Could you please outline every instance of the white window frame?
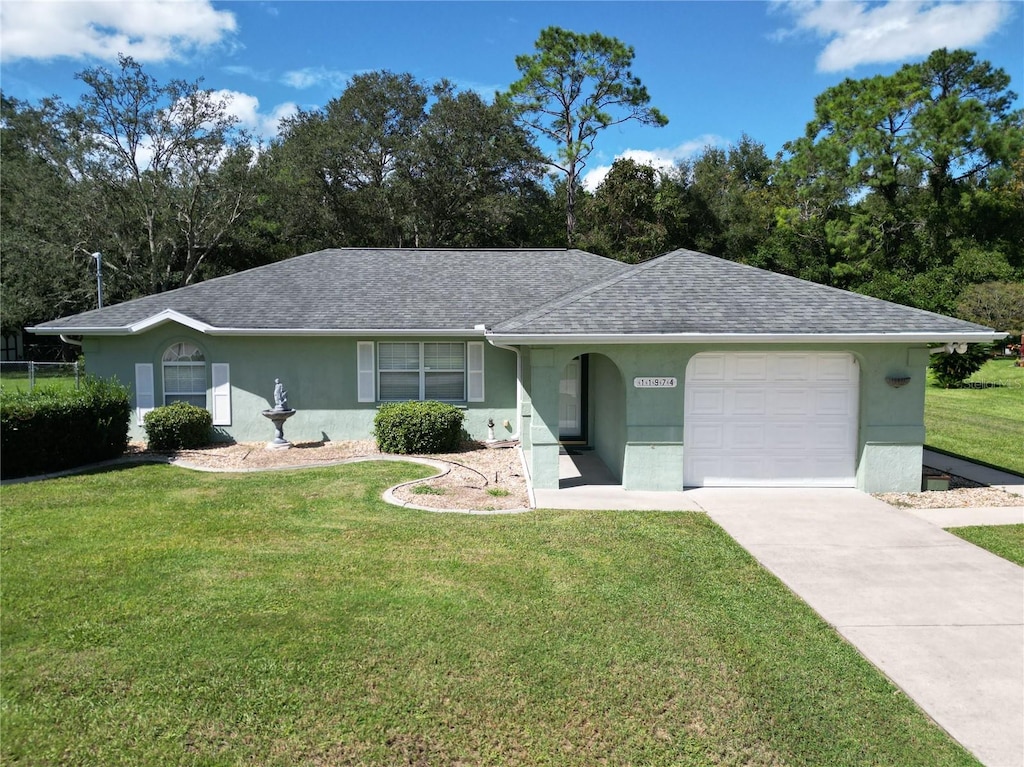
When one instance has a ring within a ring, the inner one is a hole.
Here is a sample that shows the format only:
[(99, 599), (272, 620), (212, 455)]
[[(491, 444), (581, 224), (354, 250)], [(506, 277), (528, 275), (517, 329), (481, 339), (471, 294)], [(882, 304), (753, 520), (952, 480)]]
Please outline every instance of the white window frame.
[[(392, 342), (378, 342), (375, 364), (377, 393), (381, 402), (400, 401), (411, 401), (383, 396), (386, 385), (382, 385), (381, 373), (397, 372), (416, 373), (418, 377), (418, 395), (415, 401), (434, 400), (445, 402), (459, 402), (482, 401), (483, 393), (483, 375), (482, 348), (473, 348), (474, 343), (482, 347), (482, 342), (448, 341), (396, 341)], [(418, 348), (418, 367), (414, 369), (396, 370), (381, 369), (381, 347), (389, 344), (416, 344)], [(427, 374), (432, 372), (443, 373), (458, 373), (462, 375), (462, 393), (460, 397), (443, 399), (426, 396)], [(463, 347), (463, 364), (461, 368), (427, 368), (425, 364), (426, 347), (432, 344), (457, 344)]]
[[(208, 380), (209, 368), (204, 352), (197, 345), (187, 341), (174, 342), (166, 348), (161, 358), (161, 373), (163, 385), (163, 405), (179, 401), (190, 402), (204, 408), (208, 408), (209, 392), (209, 384)], [(169, 391), (166, 372), (170, 368), (188, 368), (197, 369), (202, 366), (202, 390), (180, 391)], [(181, 359), (186, 356), (193, 357), (197, 351), (202, 360), (190, 359)], [(202, 405), (188, 398), (197, 399), (202, 396)], [(188, 349), (193, 349), (192, 353), (188, 355), (182, 353)], [(172, 355), (177, 359), (168, 359), (168, 355)]]

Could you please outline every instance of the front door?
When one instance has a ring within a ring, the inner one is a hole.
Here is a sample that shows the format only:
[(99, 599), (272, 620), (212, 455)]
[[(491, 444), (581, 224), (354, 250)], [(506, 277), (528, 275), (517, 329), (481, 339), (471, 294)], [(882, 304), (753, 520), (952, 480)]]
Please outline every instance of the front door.
[(581, 359), (577, 357), (570, 361), (564, 369), (560, 383), (559, 396), (559, 439), (564, 440), (579, 440), (582, 436), (582, 422), (581, 371)]

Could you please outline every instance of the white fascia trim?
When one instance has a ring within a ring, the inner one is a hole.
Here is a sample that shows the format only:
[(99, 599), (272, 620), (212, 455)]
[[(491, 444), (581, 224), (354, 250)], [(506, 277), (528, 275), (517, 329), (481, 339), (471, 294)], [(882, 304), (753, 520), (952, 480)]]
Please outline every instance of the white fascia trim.
[(387, 337), (424, 337), (428, 336), (447, 337), (484, 337), (484, 332), (478, 329), (438, 329), (434, 328), (414, 329), (382, 329), (376, 328), (354, 329), (279, 328), (260, 329), (242, 328), (216, 328), (209, 331), (210, 335), (225, 336), (326, 336), (372, 338)]
[(768, 334), (744, 333), (728, 334), (692, 333), (638, 334), (526, 334), (518, 335), (494, 333), (487, 334), (493, 344), (557, 345), (580, 344), (646, 344), (669, 343), (761, 344), (814, 343), (839, 344), (862, 343), (932, 343), (963, 342), (974, 343), (995, 341), (1005, 337), (1005, 333), (977, 331), (973, 332), (933, 332), (824, 334), (807, 333), (791, 334)]
[(123, 336), (138, 334), (166, 322), (174, 322), (210, 336), (289, 337), (382, 337), (484, 337), (485, 333), (481, 328), (465, 329), (439, 329), (435, 328), (413, 329), (376, 328), (354, 329), (310, 328), (218, 328), (186, 316), (172, 310), (168, 310), (128, 326), (39, 328), (25, 328), (30, 332), (44, 335)]
[(42, 335), (122, 336), (138, 334), (161, 324), (169, 322), (174, 322), (202, 333), (211, 333), (215, 331), (212, 326), (171, 309), (167, 309), (127, 326), (65, 326), (58, 328), (35, 327), (27, 328), (27, 331)]

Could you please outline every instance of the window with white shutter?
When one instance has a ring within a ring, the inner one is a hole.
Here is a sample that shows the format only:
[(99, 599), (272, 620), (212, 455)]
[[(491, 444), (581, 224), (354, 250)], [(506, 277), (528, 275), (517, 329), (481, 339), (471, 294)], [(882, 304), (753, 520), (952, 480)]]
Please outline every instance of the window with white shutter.
[(484, 379), (484, 342), (467, 342), (467, 401), (472, 402), (481, 402), (485, 400)]
[(229, 363), (211, 363), (212, 389), (212, 422), (214, 426), (231, 426), (231, 404), (230, 369)]
[(375, 384), (374, 341), (358, 341), (357, 346), (357, 402), (372, 402), (376, 401)]
[(153, 364), (139, 363), (135, 365), (135, 392), (137, 425), (144, 426), (144, 418), (147, 413), (154, 409), (155, 404)]

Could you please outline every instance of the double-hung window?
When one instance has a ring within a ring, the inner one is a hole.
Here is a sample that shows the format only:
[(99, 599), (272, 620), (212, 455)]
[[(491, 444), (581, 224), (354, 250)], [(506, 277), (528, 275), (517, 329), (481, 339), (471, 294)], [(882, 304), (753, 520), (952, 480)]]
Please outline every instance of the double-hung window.
[(379, 399), (383, 401), (404, 400), (422, 400), (467, 401), (466, 381), (467, 377), (467, 365), (466, 342), (383, 342), (378, 344), (378, 385)]

